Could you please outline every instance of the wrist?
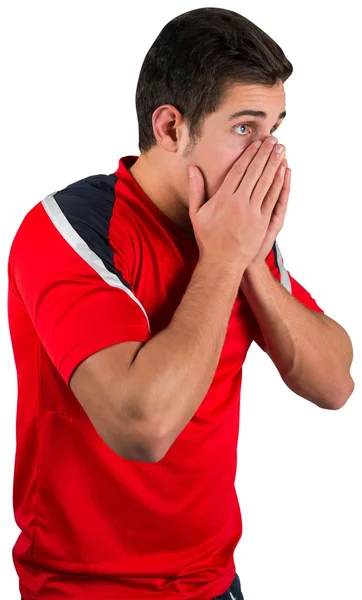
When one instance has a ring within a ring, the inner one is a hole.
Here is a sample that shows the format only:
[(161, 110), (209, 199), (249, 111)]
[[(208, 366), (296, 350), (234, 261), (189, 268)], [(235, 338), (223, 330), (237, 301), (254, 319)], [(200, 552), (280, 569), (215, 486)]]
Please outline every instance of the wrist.
[(257, 278), (267, 271), (269, 271), (269, 268), (265, 261), (261, 261), (257, 262), (252, 261), (245, 270), (242, 278), (240, 287), (243, 289), (250, 283), (251, 283), (254, 278)]

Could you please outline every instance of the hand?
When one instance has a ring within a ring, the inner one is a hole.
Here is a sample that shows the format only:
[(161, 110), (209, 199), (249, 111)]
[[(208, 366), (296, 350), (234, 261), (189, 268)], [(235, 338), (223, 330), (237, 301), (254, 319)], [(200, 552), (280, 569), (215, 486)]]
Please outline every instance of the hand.
[(189, 183), (189, 213), (201, 259), (206, 260), (213, 264), (221, 262), (226, 265), (246, 268), (258, 253), (270, 223), (272, 213), (278, 201), (285, 177), (280, 174), (279, 167), (284, 158), (282, 154), (275, 152), (276, 137), (268, 136), (259, 147), (254, 143), (247, 147), (230, 169), (221, 185), (212, 198), (205, 202), (204, 180), (201, 170), (195, 165), (189, 165), (190, 178)]
[(290, 191), (291, 173), (286, 157), (286, 153), (284, 151), (284, 158), (280, 163), (286, 167), (283, 186), (280, 192), (279, 197), (273, 211), (267, 231), (261, 246), (257, 254), (248, 266), (246, 270), (250, 271), (256, 266), (257, 268), (261, 264), (265, 264), (265, 260), (272, 248), (275, 240), (283, 225)]

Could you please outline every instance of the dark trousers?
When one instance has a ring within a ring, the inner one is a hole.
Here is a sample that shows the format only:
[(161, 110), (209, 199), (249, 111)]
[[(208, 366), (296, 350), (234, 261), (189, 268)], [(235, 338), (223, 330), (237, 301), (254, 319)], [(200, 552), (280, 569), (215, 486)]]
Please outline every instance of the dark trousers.
[(211, 600), (244, 600), (240, 585), (240, 580), (238, 575), (236, 572), (234, 580), (232, 582), (230, 587), (221, 595), (216, 596)]
[[(236, 572), (235, 577), (229, 588), (221, 595), (217, 596), (210, 600), (244, 600), (243, 594), (242, 594), (240, 586), (240, 581), (239, 577)], [(20, 599), (23, 600), (23, 598)]]

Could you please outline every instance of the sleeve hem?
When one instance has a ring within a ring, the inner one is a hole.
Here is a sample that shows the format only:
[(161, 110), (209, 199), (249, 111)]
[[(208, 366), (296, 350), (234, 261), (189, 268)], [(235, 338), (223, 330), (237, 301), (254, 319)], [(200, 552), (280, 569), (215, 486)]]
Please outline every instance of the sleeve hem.
[(136, 341), (143, 342), (147, 341), (151, 338), (151, 334), (146, 332), (143, 326), (139, 328), (133, 328), (132, 330), (121, 332), (114, 332), (114, 335), (109, 335), (102, 340), (90, 338), (72, 348), (70, 352), (63, 358), (58, 367), (58, 370), (68, 387), (73, 372), (80, 363), (91, 355), (110, 346), (123, 342), (130, 341)]

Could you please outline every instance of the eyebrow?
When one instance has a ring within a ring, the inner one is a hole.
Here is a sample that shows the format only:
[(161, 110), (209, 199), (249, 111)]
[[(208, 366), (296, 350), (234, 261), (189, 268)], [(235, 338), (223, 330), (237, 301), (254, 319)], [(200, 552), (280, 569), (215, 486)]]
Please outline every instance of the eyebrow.
[[(233, 120), (235, 118), (245, 115), (249, 115), (257, 117), (260, 117), (265, 119), (268, 115), (263, 111), (259, 110), (245, 109), (245, 110), (234, 113), (229, 117), (229, 121)], [(279, 114), (278, 120), (285, 117), (287, 113), (284, 111)]]

